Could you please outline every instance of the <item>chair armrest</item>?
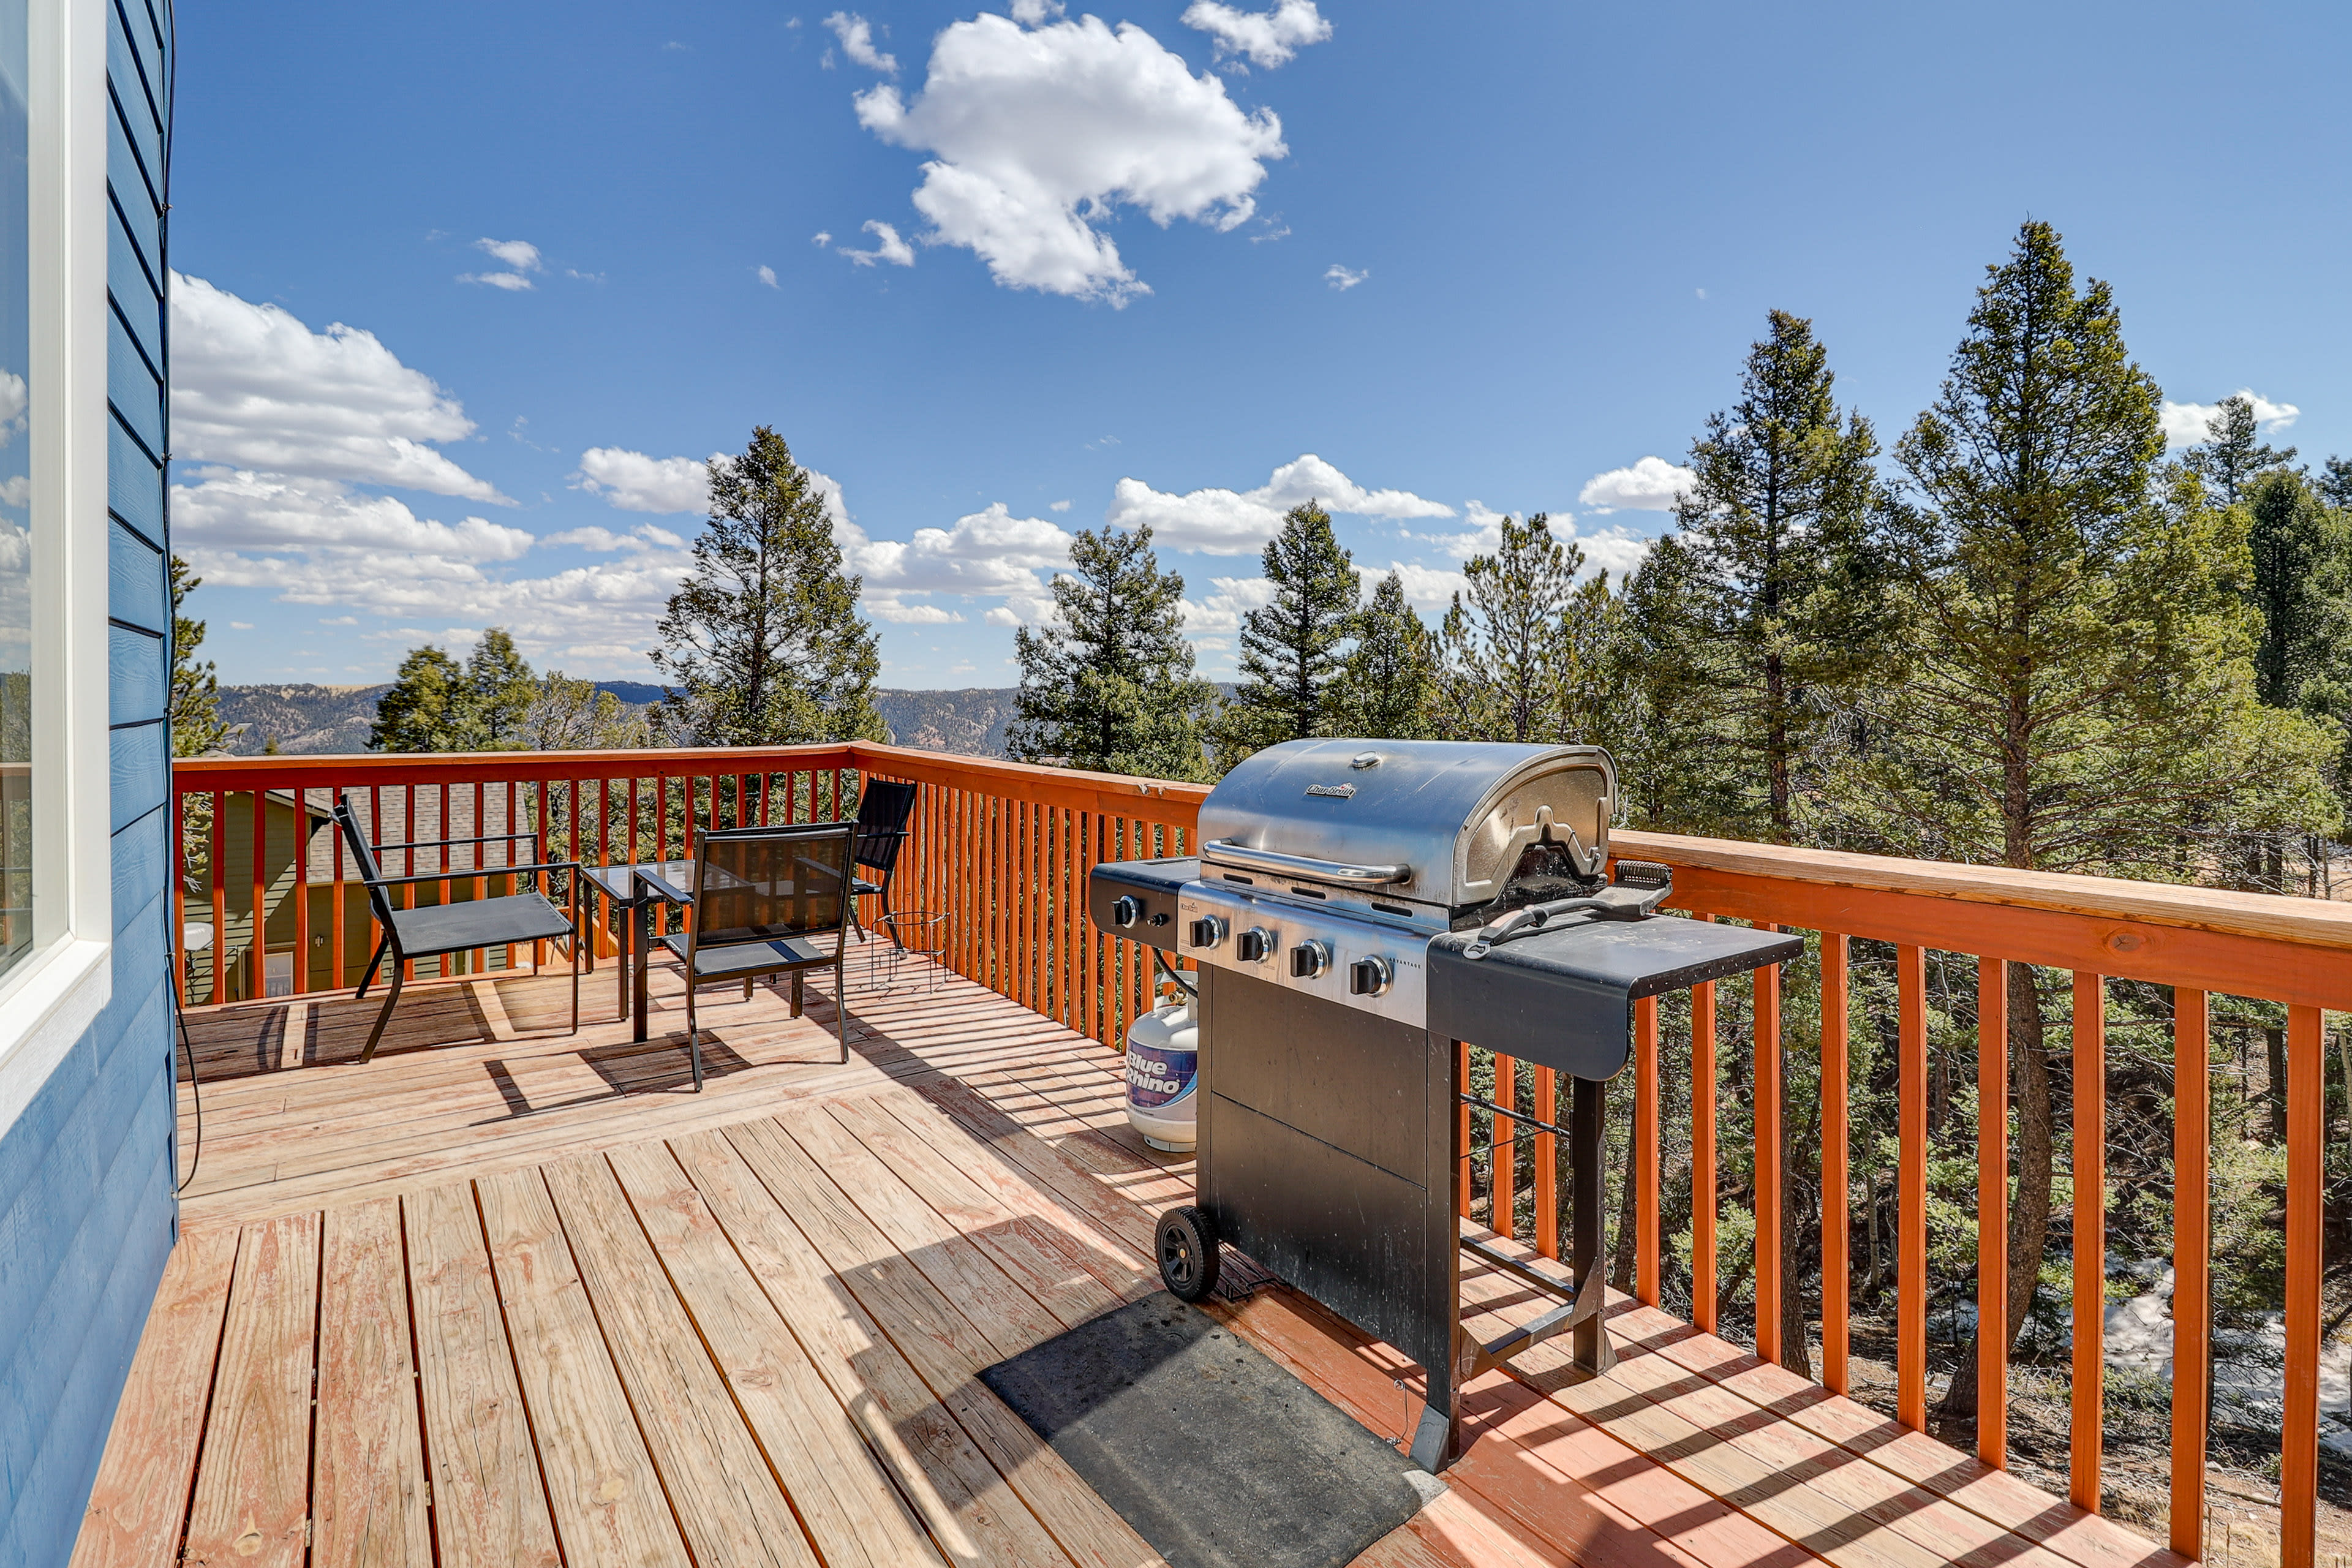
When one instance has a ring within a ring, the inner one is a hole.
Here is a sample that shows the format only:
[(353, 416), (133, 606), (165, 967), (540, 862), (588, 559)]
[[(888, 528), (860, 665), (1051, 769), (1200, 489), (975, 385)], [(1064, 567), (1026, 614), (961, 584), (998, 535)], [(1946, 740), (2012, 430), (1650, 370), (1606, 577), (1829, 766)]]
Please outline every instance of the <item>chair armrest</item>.
[(691, 906), (695, 901), (692, 894), (677, 888), (657, 874), (637, 867), (632, 870), (633, 882), (638, 887), (649, 890), (670, 903)]
[(560, 861), (511, 866), (494, 866), (476, 869), (446, 871), (395, 878), (379, 879), (365, 884), (373, 887), (386, 887), (449, 881), (462, 879), (568, 869), (577, 874), (583, 869), (577, 861)]

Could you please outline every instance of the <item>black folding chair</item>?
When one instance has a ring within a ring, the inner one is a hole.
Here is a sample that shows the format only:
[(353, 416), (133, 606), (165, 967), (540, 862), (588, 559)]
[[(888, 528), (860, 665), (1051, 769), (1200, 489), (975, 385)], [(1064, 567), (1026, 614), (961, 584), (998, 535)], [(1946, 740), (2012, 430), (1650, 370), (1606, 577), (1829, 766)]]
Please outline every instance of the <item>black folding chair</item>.
[[(890, 915), (889, 892), (900, 850), (909, 835), (907, 826), (916, 802), (919, 785), (909, 782), (867, 778), (863, 783), (857, 813), (852, 889), (856, 897), (878, 896), (885, 917)], [(853, 902), (851, 921), (863, 942), (866, 933)], [(854, 876), (856, 868), (874, 870), (879, 881)], [(899, 941), (896, 926), (890, 926), (894, 941)]]
[(709, 831), (700, 836), (692, 889), (682, 889), (642, 868), (634, 873), (641, 889), (693, 911), (687, 931), (655, 939), (682, 961), (687, 977), (688, 1022), (695, 1089), (702, 1089), (703, 1075), (696, 1004), (698, 987), (716, 983), (750, 983), (755, 976), (792, 973), (792, 1013), (802, 1013), (804, 972), (830, 965), (835, 970), (837, 1023), (842, 1063), (847, 1062), (845, 954), (847, 928), (854, 917), (850, 889), (853, 824), (828, 823)]
[[(561, 861), (481, 867), (478, 875), (530, 876), (534, 889), (504, 896), (407, 909), (395, 907), (388, 889), (405, 885), (449, 881), (449, 872), (384, 878), (377, 856), (383, 852), (536, 840), (532, 832), (394, 844), (371, 844), (362, 833), (348, 798), (338, 792), (333, 815), (363, 881), (382, 935), (354, 996), (362, 999), (387, 955), (392, 959), (388, 994), (358, 1060), (371, 1060), (399, 998), (407, 962), (487, 947), (548, 940), (564, 942), (572, 969), (572, 1032), (578, 1031), (581, 944), (577, 940), (582, 879), (577, 862)], [(570, 871), (570, 917), (537, 889), (541, 879), (557, 870)]]

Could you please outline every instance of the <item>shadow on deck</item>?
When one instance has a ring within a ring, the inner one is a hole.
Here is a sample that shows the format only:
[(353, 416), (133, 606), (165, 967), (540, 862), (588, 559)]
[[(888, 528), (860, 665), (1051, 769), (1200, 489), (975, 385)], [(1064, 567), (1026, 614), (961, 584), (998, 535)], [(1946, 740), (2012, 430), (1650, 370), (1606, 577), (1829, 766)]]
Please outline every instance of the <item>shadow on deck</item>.
[[(1150, 1151), (1124, 1125), (1115, 1059), (1085, 1039), (970, 983), (850, 995), (852, 1062), (835, 1064), (830, 999), (813, 984), (803, 1019), (769, 992), (705, 1008), (720, 1039), (708, 1091), (691, 1093), (671, 994), (658, 993), (655, 1041), (629, 1044), (604, 971), (583, 989), (581, 1035), (557, 1033), (569, 995), (559, 977), (477, 979), (413, 991), (375, 1062), (352, 1064), (372, 1005), (337, 997), (203, 1011), (188, 1020), (205, 1089), (204, 1161), (118, 1418), (75, 1563), (556, 1563), (1145, 1564), (1152, 1551), (976, 1379), (980, 1369), (1156, 1289), (1150, 1243), (1156, 1211), (1191, 1197), (1190, 1163)], [(2114, 1568), (2178, 1558), (1654, 1310), (1623, 1303), (1613, 1321), (1625, 1357), (1611, 1378), (1569, 1386), (1544, 1346), (1468, 1391), (1475, 1441), (1435, 1502), (1357, 1561), (1390, 1568), (1599, 1564)], [(1417, 1369), (1279, 1285), (1214, 1311), (1381, 1437), (1411, 1430)], [(1471, 1272), (1472, 1329), (1488, 1339), (1548, 1305), (1501, 1275)]]

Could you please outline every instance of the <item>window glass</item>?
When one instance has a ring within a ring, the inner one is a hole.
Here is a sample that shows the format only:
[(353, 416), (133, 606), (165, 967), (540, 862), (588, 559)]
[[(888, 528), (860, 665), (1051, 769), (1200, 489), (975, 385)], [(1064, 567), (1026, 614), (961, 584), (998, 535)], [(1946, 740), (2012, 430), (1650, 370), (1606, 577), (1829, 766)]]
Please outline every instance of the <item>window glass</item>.
[(29, 952), (33, 945), (31, 706), (34, 695), (31, 648), (32, 531), (29, 424), (29, 248), (26, 0), (0, 0), (0, 972), (6, 972)]

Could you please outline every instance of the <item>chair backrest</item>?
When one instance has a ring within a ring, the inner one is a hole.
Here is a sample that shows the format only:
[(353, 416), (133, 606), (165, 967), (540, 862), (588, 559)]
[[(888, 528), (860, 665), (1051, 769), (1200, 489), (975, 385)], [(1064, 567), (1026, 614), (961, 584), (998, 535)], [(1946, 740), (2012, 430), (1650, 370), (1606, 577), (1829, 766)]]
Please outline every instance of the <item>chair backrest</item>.
[(848, 824), (822, 823), (709, 831), (701, 834), (696, 872), (693, 943), (699, 948), (841, 932), (848, 919), (853, 826)]
[(393, 929), (390, 915), (392, 906), (385, 889), (381, 886), (383, 875), (373, 849), (358, 824), (355, 813), (348, 797), (338, 790), (332, 815), (353, 862), (353, 867), (365, 885), (378, 922), (387, 931)]
[(886, 872), (891, 869), (903, 844), (905, 828), (916, 803), (919, 786), (912, 782), (869, 778), (863, 782), (856, 821), (858, 830), (855, 863)]

